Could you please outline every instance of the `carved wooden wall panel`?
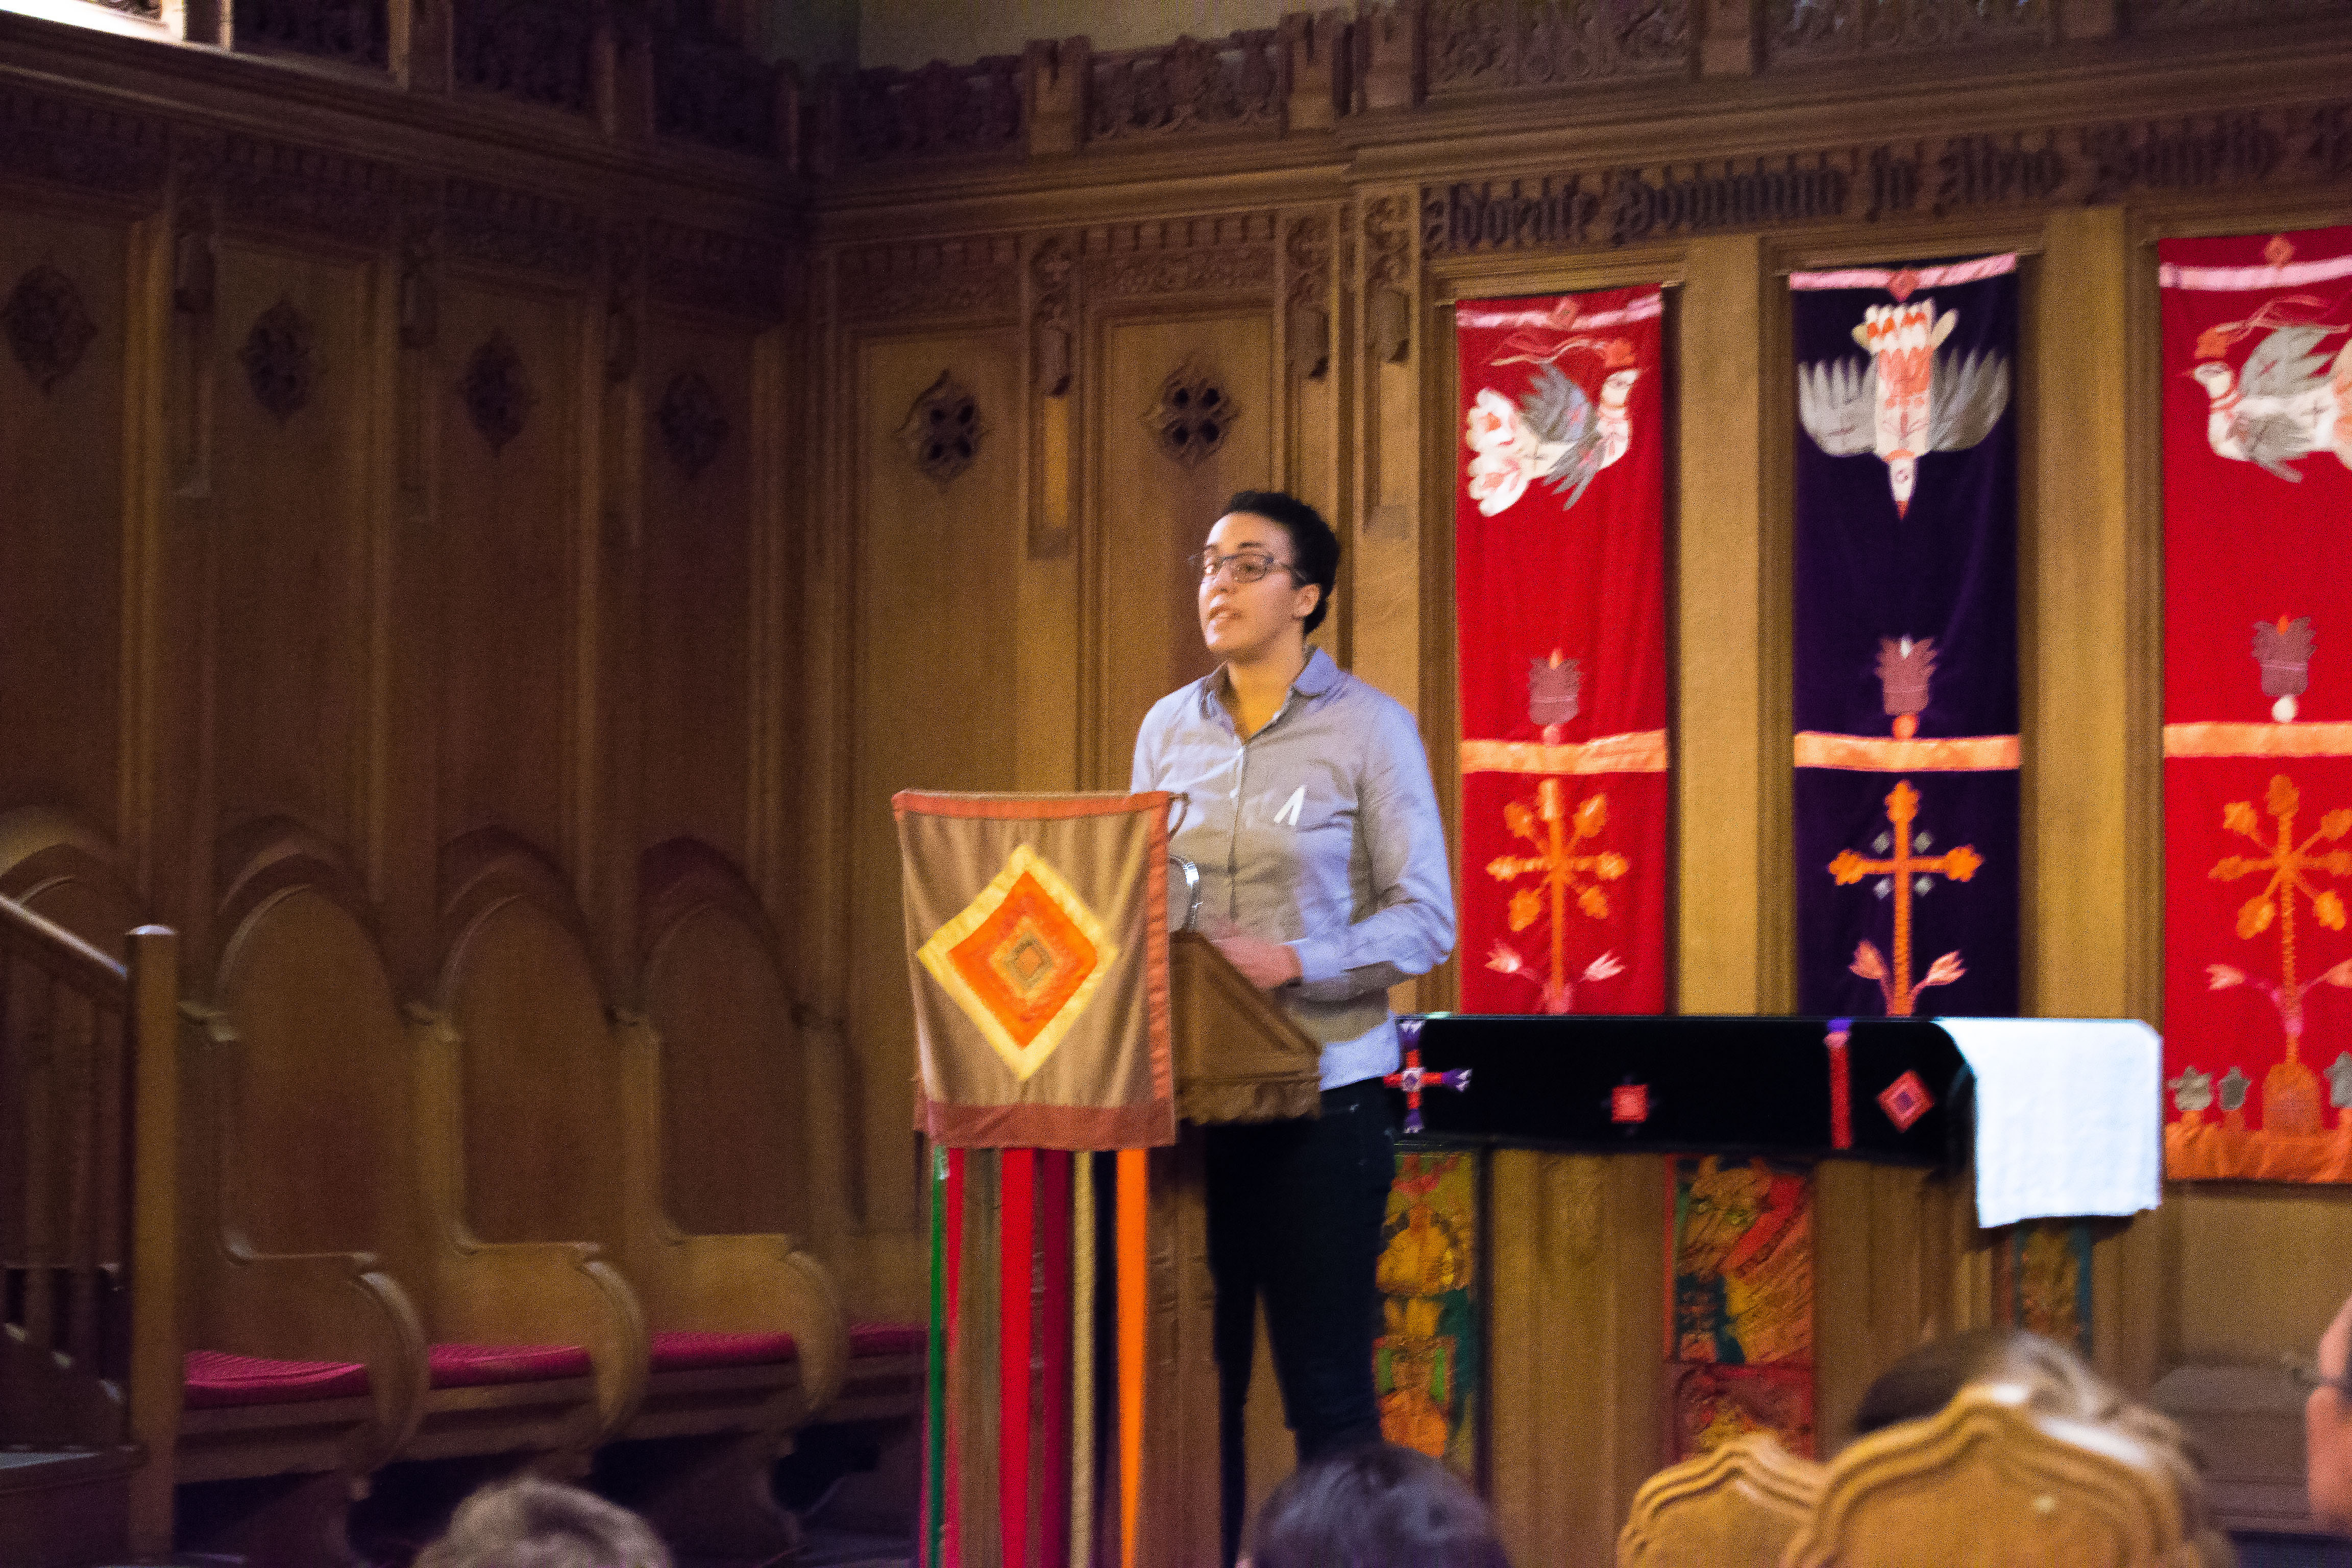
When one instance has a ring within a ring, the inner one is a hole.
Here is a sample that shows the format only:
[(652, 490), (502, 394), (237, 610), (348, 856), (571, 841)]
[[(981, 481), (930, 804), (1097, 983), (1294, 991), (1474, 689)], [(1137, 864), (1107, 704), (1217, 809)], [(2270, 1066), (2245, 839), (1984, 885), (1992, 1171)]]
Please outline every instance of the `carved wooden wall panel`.
[(814, 1121), (789, 991), (762, 935), (735, 911), (716, 903), (703, 905), (670, 930), (656, 950), (646, 983), (646, 1010), (663, 1047), (664, 1199), (668, 1217), (688, 1233), (808, 1233), (808, 1141), (795, 1133)]
[(202, 1058), (188, 1075), (201, 1096), (188, 1110), (220, 1140), (220, 1215), (267, 1252), (382, 1250), (397, 1243), (388, 1213), (379, 1208), (378, 1184), (394, 1182), (411, 1138), (404, 1119), (409, 1064), (398, 1005), (370, 935), (348, 910), (320, 889), (296, 885), (257, 905), (240, 921), (215, 984), (193, 976), (190, 991), (210, 991), (221, 1025), (183, 1045)]
[(897, 837), (887, 800), (898, 789), (1006, 790), (1015, 786), (1019, 743), (1009, 677), (1019, 638), (1017, 574), (1024, 550), (1020, 458), (1014, 442), (983, 443), (967, 470), (944, 489), (919, 468), (897, 435), (909, 407), (948, 369), (986, 410), (1017, 406), (1022, 343), (1012, 331), (872, 338), (855, 347), (852, 444), (856, 594), (846, 895), (850, 902), (848, 1006), (862, 1147), (854, 1157), (866, 1223), (877, 1228), (909, 1229), (918, 1213), (911, 1165), (912, 1016), (906, 982)]
[[(604, 1215), (618, 1212), (618, 1047), (610, 1035), (597, 976), (574, 929), (543, 899), (502, 888), (503, 901), (481, 911), (446, 967), (444, 998), (447, 1018), (457, 1033), (467, 1214), (476, 1232), (488, 1241), (555, 1240), (601, 1236)], [(551, 1094), (544, 1086), (561, 1080), (564, 1090)]]
[[(638, 839), (646, 846), (691, 836), (744, 864), (751, 833), (755, 564), (760, 558), (759, 447), (765, 443), (754, 416), (754, 342), (747, 331), (708, 321), (656, 316), (647, 322), (643, 372), (649, 424), (645, 433), (639, 652), (630, 683), (641, 722)], [(793, 455), (771, 445), (770, 453), (789, 461)]]
[[(1197, 579), (1181, 557), (1199, 549), (1230, 494), (1240, 489), (1277, 488), (1274, 429), (1281, 392), (1268, 310), (1197, 315), (1111, 317), (1097, 327), (1099, 375), (1087, 434), (1094, 570), (1086, 662), (1094, 673), (1090, 788), (1125, 788), (1137, 730), (1153, 701), (1213, 667), (1198, 629)], [(1191, 421), (1193, 444), (1211, 425), (1218, 431), (1213, 450), (1189, 462), (1162, 439), (1171, 378), (1196, 402), (1204, 387), (1217, 394), (1221, 411)]]
[(0, 661), (0, 725), (14, 761), (0, 775), (0, 808), (36, 802), (63, 806), (110, 836), (120, 833), (118, 765), (122, 613), (121, 564), (126, 503), (124, 405), (128, 237), (125, 225), (60, 211), (15, 208), (0, 220), (0, 486), (7, 520), (0, 529), (0, 628), (25, 658)]
[(443, 839), (485, 826), (502, 826), (569, 860), (577, 851), (577, 748), (589, 742), (581, 723), (583, 461), (589, 447), (582, 418), (588, 301), (575, 291), (458, 279), (443, 291), (435, 398), (437, 548), (429, 567), (437, 578), (438, 634), (434, 640), (442, 668), (436, 826)]
[(234, 239), (221, 242), (212, 409), (213, 640), (216, 831), (281, 814), (305, 823), (349, 851), (368, 833), (373, 768), (372, 608), (377, 577), (383, 394), (388, 362), (377, 270), (366, 261)]

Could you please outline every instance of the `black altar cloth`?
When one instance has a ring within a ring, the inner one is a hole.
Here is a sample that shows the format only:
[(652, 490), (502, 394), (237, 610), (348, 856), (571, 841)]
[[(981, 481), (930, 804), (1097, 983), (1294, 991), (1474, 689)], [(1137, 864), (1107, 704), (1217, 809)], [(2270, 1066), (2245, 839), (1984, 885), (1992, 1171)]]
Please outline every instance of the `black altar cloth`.
[[(1467, 1089), (1422, 1089), (1424, 1137), (1573, 1151), (1766, 1154), (1963, 1168), (1970, 1155), (1972, 1079), (1957, 1045), (1932, 1019), (1855, 1019), (1845, 1046), (1849, 1142), (1840, 1148), (1833, 1135), (1833, 1071), (1825, 1018), (1755, 1016), (1478, 1016), (1438, 1014), (1420, 1017), (1417, 1046), (1425, 1070), (1472, 1069)], [(1906, 1129), (1898, 1125), (1881, 1098), (1908, 1072), (1930, 1101)], [(1639, 1121), (1613, 1119), (1638, 1110)]]

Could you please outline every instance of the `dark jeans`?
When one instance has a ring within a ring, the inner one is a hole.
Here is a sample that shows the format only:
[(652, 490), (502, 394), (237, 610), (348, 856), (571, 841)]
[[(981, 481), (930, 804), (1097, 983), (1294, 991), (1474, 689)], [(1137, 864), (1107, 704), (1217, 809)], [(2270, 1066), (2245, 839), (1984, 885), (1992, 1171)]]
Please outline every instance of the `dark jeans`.
[(1320, 1118), (1210, 1127), (1206, 1132), (1207, 1254), (1215, 1289), (1213, 1350), (1219, 1372), (1223, 1556), (1229, 1565), (1238, 1553), (1246, 1494), (1243, 1419), (1253, 1362), (1255, 1301), (1265, 1298), (1276, 1375), (1300, 1463), (1381, 1435), (1371, 1365), (1378, 1319), (1375, 1271), (1394, 1165), (1395, 1128), (1387, 1091), (1374, 1079), (1322, 1093)]

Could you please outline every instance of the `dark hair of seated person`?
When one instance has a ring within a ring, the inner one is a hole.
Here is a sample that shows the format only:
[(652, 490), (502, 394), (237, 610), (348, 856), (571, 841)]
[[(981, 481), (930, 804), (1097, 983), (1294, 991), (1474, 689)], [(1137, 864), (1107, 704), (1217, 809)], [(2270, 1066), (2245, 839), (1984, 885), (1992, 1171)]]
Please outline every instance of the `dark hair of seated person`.
[(1275, 1489), (1259, 1513), (1244, 1560), (1254, 1568), (1510, 1568), (1486, 1506), (1468, 1485), (1433, 1458), (1393, 1445), (1373, 1442), (1327, 1455), (1302, 1467)]

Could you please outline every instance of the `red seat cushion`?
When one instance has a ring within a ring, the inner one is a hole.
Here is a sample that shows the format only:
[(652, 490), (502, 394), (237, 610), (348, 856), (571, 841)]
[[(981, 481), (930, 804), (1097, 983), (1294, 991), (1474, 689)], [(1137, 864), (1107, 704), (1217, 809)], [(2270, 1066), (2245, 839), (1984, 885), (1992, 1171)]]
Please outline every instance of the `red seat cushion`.
[(428, 1350), (429, 1386), (438, 1388), (510, 1384), (590, 1376), (592, 1362), (584, 1347), (566, 1345), (435, 1343)]
[(185, 1353), (184, 1404), (189, 1409), (252, 1406), (368, 1394), (372, 1383), (365, 1363), (265, 1359), (198, 1349)]
[(778, 1332), (716, 1332), (675, 1331), (653, 1333), (650, 1343), (650, 1365), (654, 1372), (787, 1363), (797, 1358), (797, 1345), (792, 1334)]
[(890, 1322), (853, 1323), (848, 1331), (851, 1357), (915, 1354), (924, 1350), (928, 1338), (927, 1329), (922, 1324)]

